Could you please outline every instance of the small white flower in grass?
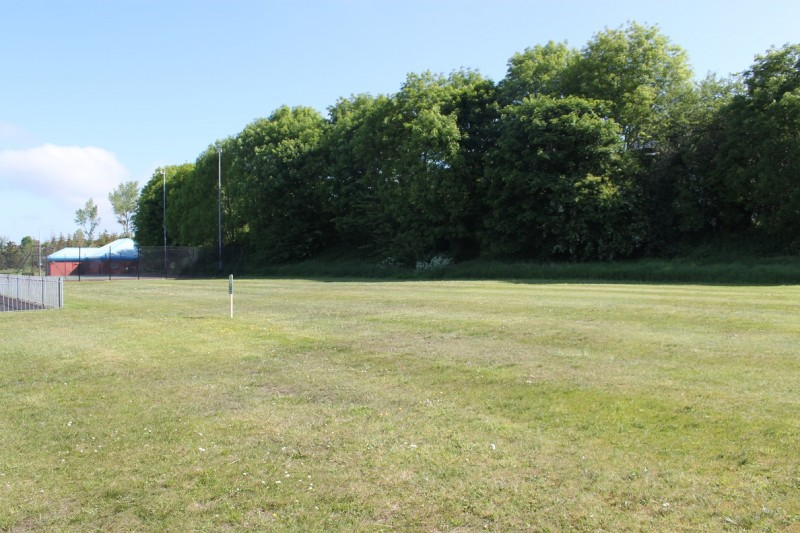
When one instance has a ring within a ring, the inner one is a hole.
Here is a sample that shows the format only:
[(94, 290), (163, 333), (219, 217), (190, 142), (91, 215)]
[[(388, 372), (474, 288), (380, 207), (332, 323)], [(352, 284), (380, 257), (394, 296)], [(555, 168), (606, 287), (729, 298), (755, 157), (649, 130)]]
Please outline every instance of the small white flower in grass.
[(496, 445), (493, 443), (490, 444), (492, 450), (494, 450), (492, 451), (496, 450)]
[(200, 447), (198, 448), (200, 452), (206, 452), (206, 449), (202, 447)]
[(68, 427), (71, 427), (73, 423), (73, 422), (71, 419), (67, 424)]

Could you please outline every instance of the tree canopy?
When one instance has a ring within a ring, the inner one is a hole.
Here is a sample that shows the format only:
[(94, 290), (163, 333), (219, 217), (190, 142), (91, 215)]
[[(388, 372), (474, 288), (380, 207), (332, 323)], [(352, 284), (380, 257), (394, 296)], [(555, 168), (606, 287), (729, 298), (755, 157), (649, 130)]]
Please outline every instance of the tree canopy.
[(78, 209), (75, 214), (75, 223), (78, 224), (85, 233), (90, 244), (93, 241), (94, 233), (101, 220), (98, 216), (98, 208), (91, 197), (85, 204), (83, 208)]
[(137, 209), (138, 189), (138, 182), (134, 181), (130, 181), (121, 184), (111, 192), (108, 196), (110, 202), (118, 223), (123, 227), (122, 235), (130, 238), (131, 234), (130, 228), (133, 215)]
[(222, 229), (224, 243), (242, 246), (266, 262), (296, 261), (330, 253), (411, 263), (441, 254), (456, 259), (477, 258), (603, 260), (653, 254), (704, 236), (730, 235), (773, 243), (774, 251), (794, 250), (800, 243), (794, 229), (800, 221), (800, 45), (769, 50), (741, 75), (694, 80), (686, 52), (654, 26), (632, 24), (599, 32), (580, 50), (555, 41), (512, 54), (504, 79), (495, 82), (467, 68), (449, 74), (409, 73), (396, 94), (344, 96), (328, 108), (328, 117), (309, 107), (279, 107), (266, 118), (256, 119), (235, 135), (209, 145), (194, 163), (158, 169), (142, 190), (132, 222), (141, 245), (162, 243), (165, 228), (169, 244), (211, 245)]

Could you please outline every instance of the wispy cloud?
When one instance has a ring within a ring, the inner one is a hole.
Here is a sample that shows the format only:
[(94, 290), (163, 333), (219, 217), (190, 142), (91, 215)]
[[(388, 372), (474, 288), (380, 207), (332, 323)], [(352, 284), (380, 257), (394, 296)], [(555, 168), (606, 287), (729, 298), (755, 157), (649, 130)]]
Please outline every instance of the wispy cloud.
[(29, 145), (33, 144), (32, 137), (29, 132), (13, 123), (5, 122), (0, 121), (0, 143), (6, 147)]

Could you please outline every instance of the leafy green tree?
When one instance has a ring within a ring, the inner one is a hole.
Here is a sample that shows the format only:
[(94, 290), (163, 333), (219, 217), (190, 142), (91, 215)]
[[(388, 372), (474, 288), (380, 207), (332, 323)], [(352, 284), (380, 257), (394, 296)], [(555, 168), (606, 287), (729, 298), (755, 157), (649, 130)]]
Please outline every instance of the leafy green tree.
[[(143, 187), (138, 199), (136, 211), (132, 218), (132, 224), (134, 228), (135, 239), (140, 246), (160, 246), (164, 244), (165, 227), (167, 231), (167, 245), (174, 245), (174, 229), (167, 221), (167, 217), (179, 218), (180, 212), (175, 217), (171, 211), (172, 204), (171, 199), (176, 197), (173, 188), (173, 177), (175, 167), (168, 166), (154, 170), (150, 179)], [(165, 191), (167, 197), (164, 203)]]
[(118, 222), (123, 228), (122, 236), (127, 237), (131, 236), (130, 226), (132, 218), (136, 210), (137, 204), (137, 199), (139, 194), (137, 181), (130, 181), (122, 183), (109, 194), (108, 197)]
[(0, 234), (0, 272), (8, 268), (9, 260), (9, 253), (8, 246), (11, 241), (6, 237)]
[(77, 210), (75, 214), (75, 223), (79, 225), (86, 233), (90, 244), (93, 240), (94, 232), (101, 221), (101, 220), (98, 216), (98, 208), (90, 197), (83, 208)]
[(400, 91), (396, 94), (391, 118), (393, 145), (389, 156), (383, 166), (384, 175), (390, 178), (384, 184), (393, 197), (386, 205), (392, 224), (390, 234), (385, 236), (388, 254), (409, 262), (447, 250), (450, 239), (457, 237), (465, 231), (456, 213), (463, 211), (467, 197), (464, 183), (453, 179), (453, 168), (457, 163), (461, 138), (457, 114), (454, 108), (456, 89), (445, 77), (426, 73), (420, 75), (410, 74)]
[(496, 115), (494, 85), (475, 72), (458, 70), (447, 77), (429, 73), (409, 74), (400, 91), (382, 104), (377, 116), (382, 118), (368, 123), (375, 127), (372, 140), (365, 143), (369, 148), (371, 166), (365, 174), (368, 186), (379, 203), (380, 211), (371, 230), (373, 241), (381, 254), (408, 263), (442, 253), (459, 257), (474, 255), (477, 249), (475, 236), (481, 205), (477, 192), (482, 175), (483, 157), (493, 130)]
[(385, 158), (392, 146), (387, 121), (393, 104), (389, 98), (382, 96), (357, 95), (346, 99), (342, 98), (329, 108), (330, 124), (320, 142), (320, 151), (324, 162), (325, 190), (336, 240), (332, 245), (349, 249), (354, 253), (369, 255), (383, 251), (380, 236), (391, 234), (391, 219), (387, 216), (385, 206), (391, 199), (384, 185), (383, 166)]
[[(182, 215), (176, 222), (177, 239), (184, 245), (203, 246), (216, 245), (219, 237), (219, 209), (221, 204), (224, 212), (222, 219), (227, 230), (223, 235), (223, 242), (230, 243), (234, 240), (229, 197), (225, 193), (224, 185), (220, 190), (220, 162), (222, 166), (222, 175), (226, 181), (230, 178), (230, 168), (236, 156), (233, 150), (235, 142), (232, 138), (227, 138), (208, 148), (199, 155), (194, 165), (186, 168), (184, 179), (180, 180), (180, 197), (175, 199), (176, 208)], [(224, 151), (221, 158), (217, 149), (218, 145)]]
[(192, 246), (198, 244), (186, 238), (185, 229), (188, 225), (186, 219), (191, 220), (193, 214), (199, 207), (194, 203), (195, 199), (192, 195), (191, 183), (193, 178), (195, 167), (194, 163), (185, 163), (181, 165), (174, 165), (166, 167), (166, 226), (169, 245), (178, 246)]
[(305, 107), (281, 107), (266, 119), (257, 120), (246, 127), (236, 138), (237, 150), (236, 168), (232, 170), (228, 190), (235, 199), (241, 221), (246, 221), (248, 232), (241, 235), (253, 250), (259, 252), (264, 260), (277, 262), (310, 257), (325, 245), (330, 224), (325, 214), (321, 166), (317, 152), (319, 141), (326, 127), (325, 119), (315, 110)]
[(565, 43), (558, 43), (551, 41), (544, 45), (537, 45), (531, 48), (527, 48), (521, 53), (515, 53), (508, 62), (508, 69), (505, 79), (500, 82), (499, 87), (501, 101), (506, 105), (521, 103), (525, 97), (542, 95), (555, 97), (562, 96), (569, 90), (568, 77), (575, 64), (580, 56), (578, 51), (570, 47)]
[(629, 184), (618, 178), (623, 149), (619, 126), (608, 118), (604, 104), (575, 97), (555, 98), (541, 96), (525, 98), (520, 104), (503, 109), (500, 137), (487, 165), (487, 182), (486, 201), (490, 207), (483, 236), (485, 256), (524, 258), (608, 259), (629, 256), (641, 247), (646, 237), (646, 225), (637, 214), (630, 198)]
[(721, 120), (725, 126), (722, 139), (714, 161), (713, 175), (726, 203), (740, 206), (745, 214), (738, 222), (749, 222), (754, 229), (785, 245), (800, 244), (796, 230), (800, 222), (800, 45), (794, 44), (771, 50), (762, 56), (757, 57), (755, 63), (743, 76), (746, 91), (738, 96), (723, 110)]
[(571, 69), (564, 84), (567, 88), (564, 93), (607, 102), (609, 116), (620, 125), (626, 149), (635, 150), (657, 151), (658, 145), (674, 126), (674, 110), (692, 91), (692, 74), (685, 51), (673, 43), (655, 27), (631, 23), (626, 27), (613, 30), (608, 29), (595, 35), (581, 51), (579, 59), (570, 63)]
[(734, 202), (726, 201), (722, 192), (726, 185), (717, 181), (718, 176), (714, 171), (714, 162), (729, 127), (722, 112), (742, 90), (741, 84), (737, 78), (720, 78), (710, 74), (698, 83), (687, 104), (681, 129), (673, 135), (675, 150), (664, 158), (661, 171), (664, 175), (662, 183), (670, 183), (674, 186), (669, 199), (664, 201), (662, 207), (670, 210), (674, 218), (668, 221), (663, 217), (661, 227), (673, 226), (679, 235), (691, 237), (730, 231), (734, 228), (742, 229), (748, 225), (746, 212)]

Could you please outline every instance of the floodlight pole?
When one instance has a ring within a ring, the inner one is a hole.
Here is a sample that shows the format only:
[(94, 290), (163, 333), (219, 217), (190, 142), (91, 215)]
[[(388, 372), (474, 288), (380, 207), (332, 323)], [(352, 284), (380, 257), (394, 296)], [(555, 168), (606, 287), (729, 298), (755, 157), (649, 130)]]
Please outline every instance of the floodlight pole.
[(221, 200), (221, 160), (222, 150), (219, 145), (215, 145), (216, 149), (218, 152), (218, 270), (221, 274), (223, 269), (222, 254), (222, 223)]
[(166, 172), (164, 168), (162, 168), (163, 186), (163, 230), (164, 252), (164, 258), (165, 280), (168, 276), (167, 259), (167, 238), (166, 215)]

